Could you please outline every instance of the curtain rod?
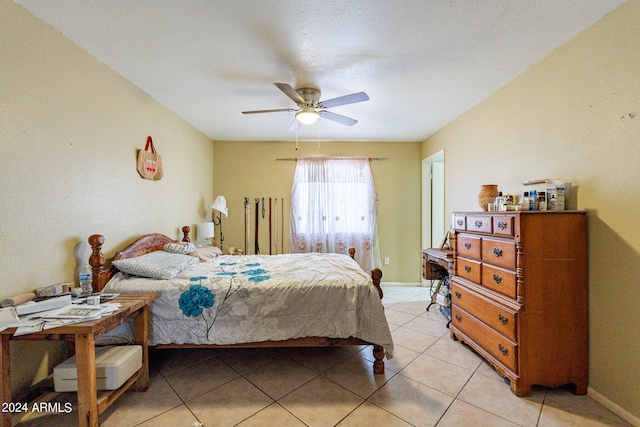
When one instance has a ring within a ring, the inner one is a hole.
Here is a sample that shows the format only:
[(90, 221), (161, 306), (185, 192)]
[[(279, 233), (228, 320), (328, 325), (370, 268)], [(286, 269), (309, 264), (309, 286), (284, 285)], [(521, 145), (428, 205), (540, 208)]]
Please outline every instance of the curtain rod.
[[(297, 158), (276, 158), (275, 161), (297, 161)], [(376, 161), (389, 160), (389, 158), (375, 158), (369, 157), (371, 158), (367, 158), (371, 161)]]

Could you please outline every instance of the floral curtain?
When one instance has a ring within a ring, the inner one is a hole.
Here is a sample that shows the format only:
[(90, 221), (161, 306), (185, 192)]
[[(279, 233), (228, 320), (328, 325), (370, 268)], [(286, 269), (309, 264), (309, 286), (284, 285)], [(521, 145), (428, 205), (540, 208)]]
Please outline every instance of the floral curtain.
[(376, 224), (377, 196), (368, 158), (354, 158), (336, 157), (334, 158), (298, 158), (292, 187), (291, 210), (291, 253), (299, 252), (348, 253), (350, 246), (356, 249), (356, 260), (365, 271), (380, 265), (377, 248), (377, 229)]

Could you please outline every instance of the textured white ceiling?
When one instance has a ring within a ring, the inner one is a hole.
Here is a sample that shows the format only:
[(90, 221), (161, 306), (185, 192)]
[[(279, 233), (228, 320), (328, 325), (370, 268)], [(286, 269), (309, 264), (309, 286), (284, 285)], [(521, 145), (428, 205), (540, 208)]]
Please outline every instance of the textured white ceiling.
[(311, 86), (321, 89), (321, 100), (364, 90), (371, 99), (366, 102), (337, 107), (330, 110), (359, 120), (352, 128), (323, 119), (316, 125), (302, 127), (298, 132), (298, 139), (386, 141), (421, 141), (517, 76), (620, 4), (623, 0), (438, 0), (351, 0), (347, 1), (249, 0), (17, 0), (19, 3), (214, 140), (295, 140), (295, 132), (287, 130), (295, 113), (244, 115), (240, 111), (277, 108), (296, 108), (295, 104), (272, 84), (276, 82), (288, 83), (295, 88)]

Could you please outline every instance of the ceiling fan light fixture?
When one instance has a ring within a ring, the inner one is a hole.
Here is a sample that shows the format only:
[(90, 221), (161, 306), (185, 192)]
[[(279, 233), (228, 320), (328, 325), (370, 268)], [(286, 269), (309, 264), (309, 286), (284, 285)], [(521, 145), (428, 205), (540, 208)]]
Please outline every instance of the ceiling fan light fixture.
[(305, 125), (311, 125), (315, 123), (319, 118), (319, 113), (312, 109), (306, 108), (301, 110), (295, 114), (296, 119), (301, 123)]

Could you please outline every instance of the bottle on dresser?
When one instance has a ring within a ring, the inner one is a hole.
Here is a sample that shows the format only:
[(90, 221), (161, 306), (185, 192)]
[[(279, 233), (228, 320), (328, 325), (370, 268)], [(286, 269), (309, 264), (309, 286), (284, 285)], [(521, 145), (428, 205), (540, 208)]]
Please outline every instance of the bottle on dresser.
[(522, 202), (521, 206), (521, 210), (528, 211), (530, 206), (530, 201), (529, 192), (527, 191), (526, 190), (523, 194)]
[(535, 190), (531, 190), (530, 195), (530, 203), (529, 210), (536, 211), (537, 209), (537, 191)]
[(537, 206), (538, 204), (538, 210), (542, 211), (546, 211), (547, 209), (546, 197), (546, 193), (544, 192), (540, 192), (538, 195), (538, 201)]
[(498, 195), (495, 200), (495, 210), (497, 211), (501, 211), (505, 210), (504, 206), (504, 202), (505, 200), (502, 192), (499, 192)]

